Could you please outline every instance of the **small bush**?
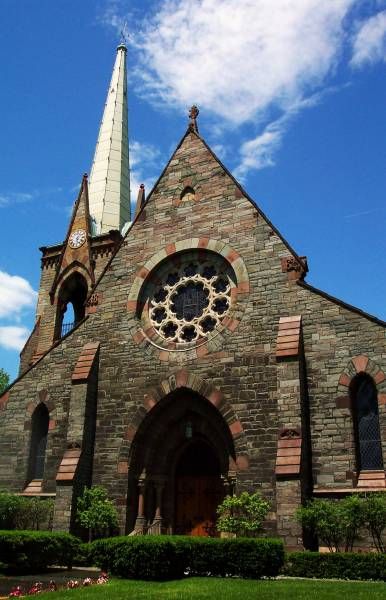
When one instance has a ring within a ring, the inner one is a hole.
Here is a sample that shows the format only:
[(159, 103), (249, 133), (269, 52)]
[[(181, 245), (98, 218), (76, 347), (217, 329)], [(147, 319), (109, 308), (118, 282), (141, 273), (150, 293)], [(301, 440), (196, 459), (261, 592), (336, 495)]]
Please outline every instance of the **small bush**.
[(73, 559), (73, 566), (86, 567), (93, 566), (93, 560), (90, 554), (91, 550), (91, 543), (80, 543), (76, 553)]
[(386, 580), (386, 555), (378, 553), (327, 553), (309, 552), (306, 551), (289, 553), (286, 557), (286, 562), (283, 571), (286, 575), (297, 577), (339, 579)]
[(80, 543), (78, 539), (71, 535), (66, 533), (39, 532), (23, 531), (0, 531), (0, 563), (6, 564), (6, 570), (12, 572), (32, 573), (44, 570), (50, 565), (61, 565), (71, 567), (73, 563), (73, 558), (77, 553)]
[(24, 530), (29, 529), (37, 530), (46, 529), (52, 529), (53, 510), (54, 504), (53, 500), (36, 498), (27, 498), (19, 495), (6, 492), (0, 492), (0, 530), (9, 529), (20, 529)]
[(278, 574), (284, 562), (284, 550), (281, 540), (242, 538), (226, 539), (177, 536), (127, 536), (94, 541), (91, 545), (91, 557), (93, 563), (115, 575), (131, 579), (156, 580), (179, 579), (186, 573), (199, 576), (237, 576), (257, 579), (263, 576), (274, 576)]
[(262, 497), (259, 492), (251, 494), (245, 491), (238, 495), (226, 496), (221, 504), (217, 508), (218, 517), (216, 526), (218, 531), (232, 533), (245, 537), (255, 537), (262, 529), (263, 522), (269, 511), (270, 507), (270, 503)]

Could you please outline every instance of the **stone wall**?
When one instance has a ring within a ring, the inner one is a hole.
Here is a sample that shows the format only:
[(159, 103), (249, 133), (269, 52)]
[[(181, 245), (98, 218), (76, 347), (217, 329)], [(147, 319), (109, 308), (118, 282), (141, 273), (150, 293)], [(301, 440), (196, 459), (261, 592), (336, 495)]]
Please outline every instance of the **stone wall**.
[[(162, 393), (162, 382), (183, 371), (220, 392), (232, 412), (233, 439), (243, 438), (243, 449), (230, 466), (236, 471), (238, 489), (261, 490), (272, 502), (272, 519), (291, 546), (297, 546), (300, 533), (293, 520), (294, 509), (311, 488), (311, 471), (307, 465), (312, 458), (312, 475), (315, 486), (352, 487), (347, 473), (355, 468), (351, 415), (349, 409), (337, 406), (340, 378), (352, 356), (365, 355), (385, 370), (385, 330), (382, 324), (300, 283), (282, 269), (282, 260), (293, 252), (269, 222), (250, 201), (195, 134), (190, 132), (181, 143), (120, 249), (109, 265), (96, 289), (100, 300), (85, 322), (46, 356), (12, 388), (1, 415), (0, 460), (0, 483), (18, 492), (24, 486), (29, 441), (28, 426), (31, 410), (42, 397), (49, 399), (53, 425), (49, 434), (45, 487), (47, 491), (55, 488), (55, 476), (66, 442), (72, 373), (83, 345), (90, 341), (100, 342), (96, 430), (92, 482), (105, 485), (120, 508), (122, 532), (125, 527), (125, 505), (136, 506), (132, 498), (127, 499), (130, 449), (138, 427), (151, 409), (149, 398)], [(232, 261), (238, 255), (246, 268), (248, 283), (237, 294), (235, 317), (225, 335), (218, 336), (204, 352), (192, 351), (180, 352), (156, 347), (150, 338), (137, 334), (141, 328), (136, 311), (128, 302), (132, 294), (140, 291), (135, 282), (148, 280), (143, 267), (175, 255), (177, 243), (183, 242), (185, 248), (208, 248), (208, 240), (218, 243), (219, 252), (227, 245), (227, 260)], [(275, 467), (280, 427), (289, 424), (300, 424), (307, 449), (300, 477), (276, 482)], [(278, 363), (275, 352), (279, 317), (301, 315), (305, 361), (297, 369), (296, 383), (292, 385), (293, 374), (285, 375), (286, 361)], [(386, 409), (383, 403), (380, 408), (383, 438), (386, 445)], [(187, 185), (195, 190), (195, 195), (185, 200), (180, 196)], [(379, 381), (379, 393), (384, 394), (384, 381)]]

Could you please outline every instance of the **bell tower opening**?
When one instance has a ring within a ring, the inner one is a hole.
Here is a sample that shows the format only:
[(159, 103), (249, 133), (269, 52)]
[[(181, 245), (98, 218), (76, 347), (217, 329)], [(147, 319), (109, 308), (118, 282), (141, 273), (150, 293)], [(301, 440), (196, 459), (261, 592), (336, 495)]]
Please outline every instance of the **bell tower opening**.
[(71, 331), (85, 316), (85, 306), (88, 290), (87, 282), (79, 272), (75, 272), (67, 278), (62, 285), (58, 297), (58, 308), (55, 332), (55, 339), (59, 339)]

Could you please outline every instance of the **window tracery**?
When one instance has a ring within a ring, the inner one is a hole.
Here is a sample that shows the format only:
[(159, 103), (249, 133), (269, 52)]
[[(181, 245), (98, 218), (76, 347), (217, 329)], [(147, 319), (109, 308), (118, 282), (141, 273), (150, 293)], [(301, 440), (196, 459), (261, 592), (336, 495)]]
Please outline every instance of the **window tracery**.
[(181, 258), (179, 267), (172, 262), (164, 268), (161, 273), (156, 274), (159, 283), (149, 295), (149, 318), (152, 325), (162, 339), (169, 341), (184, 344), (196, 341), (206, 337), (218, 327), (230, 308), (232, 280), (230, 270), (223, 258), (211, 253), (204, 259), (189, 253)]

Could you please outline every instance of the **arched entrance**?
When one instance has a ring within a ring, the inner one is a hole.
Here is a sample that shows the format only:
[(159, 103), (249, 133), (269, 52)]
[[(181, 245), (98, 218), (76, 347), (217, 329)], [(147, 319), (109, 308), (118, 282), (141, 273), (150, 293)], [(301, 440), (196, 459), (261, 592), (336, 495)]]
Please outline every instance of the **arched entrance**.
[(206, 398), (187, 388), (180, 388), (166, 396), (153, 407), (139, 427), (132, 444), (130, 456), (127, 525), (128, 533), (134, 529), (142, 531), (210, 536), (215, 535), (216, 508), (229, 489), (228, 473), (230, 457), (235, 458), (233, 439), (228, 426), (221, 414)]

